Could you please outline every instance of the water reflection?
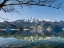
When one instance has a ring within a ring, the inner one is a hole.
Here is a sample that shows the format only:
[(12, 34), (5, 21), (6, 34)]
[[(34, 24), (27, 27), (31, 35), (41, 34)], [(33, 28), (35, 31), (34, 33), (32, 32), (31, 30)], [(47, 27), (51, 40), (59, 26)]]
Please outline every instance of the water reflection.
[[(62, 37), (63, 35), (58, 33), (54, 34), (49, 33), (51, 34), (47, 33), (49, 34), (45, 33), (42, 34), (44, 35), (37, 34), (39, 33), (34, 33), (34, 34), (28, 31), (24, 31), (20, 32), (16, 31), (18, 32), (13, 33), (15, 32), (11, 33), (13, 34), (5, 32), (0, 32), (0, 46), (3, 47), (17, 47), (30, 48), (38, 48), (36, 47), (40, 48), (44, 47), (45, 48), (56, 48), (54, 47), (59, 48), (64, 48), (64, 38)], [(61, 35), (62, 35), (62, 36), (61, 37)]]

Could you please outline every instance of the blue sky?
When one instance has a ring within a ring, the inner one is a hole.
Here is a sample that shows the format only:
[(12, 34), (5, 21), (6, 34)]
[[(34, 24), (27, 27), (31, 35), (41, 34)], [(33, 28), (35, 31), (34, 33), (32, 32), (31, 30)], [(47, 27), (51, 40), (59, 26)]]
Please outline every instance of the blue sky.
[[(19, 13), (14, 12), (8, 13), (3, 12), (5, 11), (0, 11), (0, 17), (4, 18), (8, 18), (10, 20), (8, 21), (13, 21), (24, 18), (28, 18), (33, 17), (43, 19), (48, 19), (52, 21), (57, 21), (64, 20), (64, 10), (60, 9), (50, 8), (51, 7), (38, 6), (32, 6), (31, 8), (27, 6), (24, 6), (24, 7), (20, 9), (21, 8), (18, 8), (19, 12)], [(0, 21), (3, 21), (3, 19), (0, 19)]]

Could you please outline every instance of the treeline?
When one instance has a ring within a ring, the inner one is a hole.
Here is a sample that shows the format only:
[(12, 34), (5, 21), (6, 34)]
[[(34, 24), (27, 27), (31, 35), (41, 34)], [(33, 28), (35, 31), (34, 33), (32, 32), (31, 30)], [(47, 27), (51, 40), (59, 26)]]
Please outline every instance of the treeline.
[(64, 30), (64, 21), (62, 21), (56, 22), (58, 21), (53, 22), (49, 21), (46, 21), (42, 20), (44, 21), (34, 22), (21, 22), (23, 21), (18, 22), (14, 21), (15, 22), (10, 22), (4, 21), (6, 22), (0, 22), (0, 29), (6, 29), (7, 27), (13, 29), (17, 29), (26, 28), (27, 30), (27, 28), (31, 30), (33, 31), (31, 32), (36, 32), (36, 31), (40, 33), (45, 32), (50, 32), (48, 33), (53, 32), (63, 32)]

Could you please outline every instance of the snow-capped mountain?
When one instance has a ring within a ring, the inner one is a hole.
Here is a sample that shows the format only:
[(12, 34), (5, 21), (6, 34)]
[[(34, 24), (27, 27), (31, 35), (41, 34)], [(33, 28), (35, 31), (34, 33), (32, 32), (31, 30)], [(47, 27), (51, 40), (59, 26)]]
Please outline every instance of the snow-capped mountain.
[(45, 21), (51, 21), (47, 19), (46, 19), (42, 19)]
[(51, 21), (49, 20), (44, 19), (42, 20), (38, 18), (39, 19), (37, 19), (33, 17), (26, 19), (21, 19), (16, 21), (19, 22), (32, 22), (30, 23), (35, 22), (37, 23), (44, 20), (45, 21)]
[(37, 22), (42, 21), (42, 20), (38, 18), (39, 19), (37, 19), (33, 17), (32, 17), (28, 19), (27, 18), (27, 22)]

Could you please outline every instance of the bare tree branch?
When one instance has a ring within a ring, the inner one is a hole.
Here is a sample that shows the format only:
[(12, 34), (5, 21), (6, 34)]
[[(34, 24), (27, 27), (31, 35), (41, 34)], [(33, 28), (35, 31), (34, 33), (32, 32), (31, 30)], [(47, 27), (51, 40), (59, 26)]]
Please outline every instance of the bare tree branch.
[[(24, 5), (26, 5), (26, 6), (30, 6), (30, 5), (32, 6), (33, 4), (34, 6), (37, 5), (37, 6), (47, 6), (47, 7), (52, 7), (52, 8), (55, 8), (58, 9), (64, 7), (64, 3), (63, 0), (60, 1), (60, 0), (3, 0), (3, 2), (0, 4), (0, 9), (3, 9), (5, 12), (9, 12), (14, 10), (14, 6), (18, 6), (18, 7), (21, 6), (23, 8)], [(10, 6), (11, 6), (11, 7)], [(10, 8), (9, 7), (10, 7)]]
[(5, 5), (8, 0), (4, 0), (0, 5), (0, 9), (1, 8)]

